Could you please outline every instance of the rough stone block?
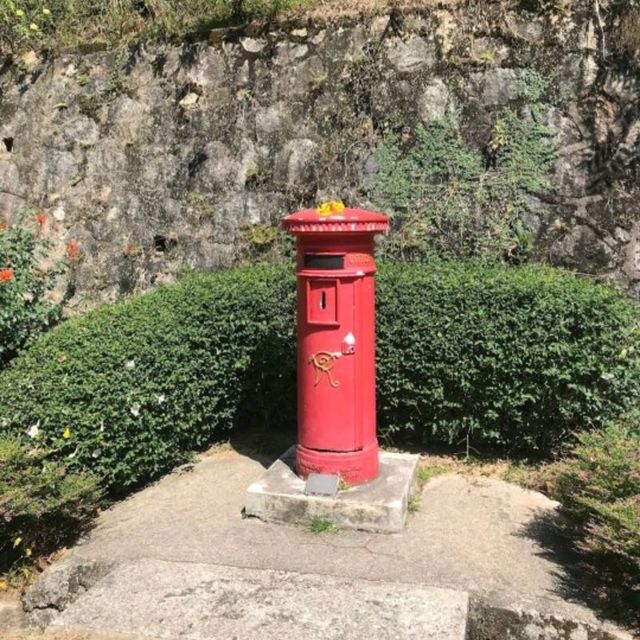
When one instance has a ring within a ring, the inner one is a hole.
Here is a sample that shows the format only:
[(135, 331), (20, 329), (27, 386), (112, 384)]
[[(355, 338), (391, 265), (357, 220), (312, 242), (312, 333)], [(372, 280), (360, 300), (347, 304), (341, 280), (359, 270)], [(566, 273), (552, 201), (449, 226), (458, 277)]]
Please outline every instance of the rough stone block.
[(121, 633), (127, 638), (161, 638), (169, 640), (367, 640), (464, 640), (468, 608), (468, 593), (448, 589), (276, 571), (248, 569), (195, 563), (180, 563), (145, 559), (121, 565), (61, 614), (47, 632), (71, 631), (82, 632), (108, 632), (108, 638)]
[(22, 628), (26, 626), (26, 621), (23, 610), (18, 601), (8, 601), (4, 602), (0, 600), (0, 630), (8, 630), (6, 631)]
[(263, 476), (249, 487), (246, 495), (245, 514), (267, 521), (287, 523), (307, 522), (315, 518), (327, 519), (337, 527), (389, 533), (402, 531), (406, 520), (408, 501), (415, 483), (418, 456), (407, 454), (380, 452), (380, 474), (374, 481), (340, 490), (335, 497), (305, 496), (305, 483), (294, 471), (294, 450), (293, 446), (265, 472)]

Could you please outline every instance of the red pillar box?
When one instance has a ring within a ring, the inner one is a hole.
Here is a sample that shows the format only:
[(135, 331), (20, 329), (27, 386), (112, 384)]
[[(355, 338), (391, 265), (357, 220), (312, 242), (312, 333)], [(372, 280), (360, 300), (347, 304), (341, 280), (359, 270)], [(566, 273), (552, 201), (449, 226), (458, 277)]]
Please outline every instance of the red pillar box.
[(296, 454), (298, 474), (304, 478), (310, 473), (337, 474), (348, 484), (359, 484), (375, 478), (378, 473), (378, 446), (376, 432), (375, 368), (374, 235), (388, 231), (388, 217), (363, 210), (345, 208), (341, 203), (330, 203), (317, 209), (294, 213), (283, 220), (283, 227), (297, 238), (298, 419), (298, 444)]

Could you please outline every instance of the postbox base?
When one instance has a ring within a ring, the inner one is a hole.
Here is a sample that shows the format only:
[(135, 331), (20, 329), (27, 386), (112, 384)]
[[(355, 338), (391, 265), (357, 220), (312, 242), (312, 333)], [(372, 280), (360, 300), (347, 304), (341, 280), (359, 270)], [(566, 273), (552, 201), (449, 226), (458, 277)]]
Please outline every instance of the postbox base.
[(300, 478), (295, 469), (295, 447), (291, 447), (287, 452), (272, 464), (247, 490), (245, 505), (245, 514), (267, 521), (293, 524), (308, 523), (318, 519), (327, 520), (339, 528), (386, 533), (395, 533), (403, 530), (407, 516), (409, 500), (415, 486), (419, 456), (381, 451), (379, 455), (379, 474), (374, 480), (354, 486), (341, 486), (335, 496), (308, 495), (306, 491), (306, 481)]
[(358, 485), (374, 479), (379, 475), (379, 463), (378, 456), (379, 450), (377, 440), (362, 450), (349, 452), (336, 452), (313, 450), (300, 445), (296, 446), (296, 464), (298, 475), (304, 479), (311, 473), (337, 475), (346, 483), (350, 485)]

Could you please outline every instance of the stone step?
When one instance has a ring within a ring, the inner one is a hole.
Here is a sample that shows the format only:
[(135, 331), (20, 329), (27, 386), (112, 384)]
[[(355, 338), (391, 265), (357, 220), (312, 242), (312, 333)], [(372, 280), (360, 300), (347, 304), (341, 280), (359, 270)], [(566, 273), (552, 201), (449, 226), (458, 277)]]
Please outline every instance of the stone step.
[(78, 598), (50, 624), (48, 631), (68, 630), (102, 634), (106, 632), (130, 637), (179, 640), (301, 640), (392, 640), (465, 640), (469, 598), (465, 592), (413, 585), (268, 570), (260, 570), (205, 564), (143, 559), (120, 565)]

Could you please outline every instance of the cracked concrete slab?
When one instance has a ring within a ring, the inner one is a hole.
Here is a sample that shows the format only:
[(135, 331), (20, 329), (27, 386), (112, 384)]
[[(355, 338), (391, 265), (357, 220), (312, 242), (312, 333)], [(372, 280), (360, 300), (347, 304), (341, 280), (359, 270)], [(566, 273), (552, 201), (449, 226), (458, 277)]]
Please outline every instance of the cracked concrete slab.
[(376, 639), (465, 640), (468, 601), (466, 593), (414, 585), (385, 583), (334, 577), (297, 574), (280, 571), (243, 569), (216, 565), (143, 559), (123, 564), (83, 595), (60, 616), (50, 628), (109, 630), (117, 633), (185, 640), (227, 640), (232, 638), (252, 640), (296, 640), (303, 638), (310, 640)]
[(511, 611), (541, 611), (548, 615), (579, 621), (596, 628), (605, 628), (593, 610), (563, 597), (562, 583), (568, 575), (559, 559), (549, 554), (535, 534), (535, 524), (554, 513), (557, 505), (543, 495), (497, 480), (449, 475), (434, 478), (424, 487), (419, 511), (411, 515), (402, 533), (380, 534), (346, 530), (320, 536), (301, 526), (279, 525), (241, 517), (247, 487), (264, 473), (264, 467), (257, 461), (231, 450), (201, 460), (189, 471), (177, 472), (102, 513), (92, 534), (69, 554), (73, 559), (115, 568), (144, 559), (178, 563), (192, 563), (321, 575), (373, 581), (406, 583), (468, 592), (473, 601), (489, 602), (493, 607)]
[(76, 556), (70, 556), (55, 564), (41, 576), (25, 594), (22, 602), (24, 611), (28, 614), (32, 622), (39, 626), (45, 626), (55, 617), (58, 612), (62, 611), (82, 593), (86, 591), (110, 571), (111, 565), (103, 560), (97, 561)]

